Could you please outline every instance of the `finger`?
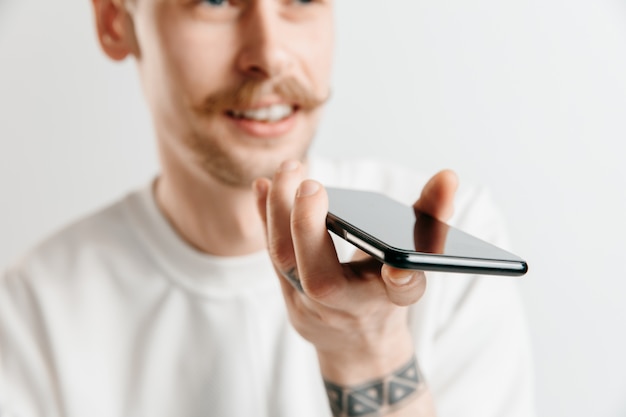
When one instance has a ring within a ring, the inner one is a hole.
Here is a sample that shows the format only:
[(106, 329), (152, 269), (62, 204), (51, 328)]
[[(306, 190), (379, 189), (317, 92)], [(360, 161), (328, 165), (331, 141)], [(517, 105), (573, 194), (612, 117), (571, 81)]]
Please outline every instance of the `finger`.
[(413, 207), (442, 221), (446, 221), (452, 216), (454, 208), (454, 198), (458, 185), (458, 178), (454, 172), (450, 170), (444, 170), (433, 176), (428, 182), (423, 189), (420, 197)]
[(422, 252), (436, 254), (441, 254), (444, 252), (449, 230), (449, 226), (443, 222), (435, 220), (434, 218), (419, 211), (415, 211), (415, 221), (413, 231), (415, 250), (418, 252)]
[[(256, 195), (257, 202), (257, 206), (259, 213), (264, 225), (264, 230), (267, 240), (267, 211), (269, 186), (271, 186), (271, 181), (264, 178), (259, 178), (253, 182), (253, 189)], [(296, 279), (295, 268), (293, 268), (287, 272), (279, 271), (275, 266), (276, 273), (286, 278), (286, 280), (280, 280), (280, 282), (285, 298), (288, 302), (292, 300), (294, 289), (302, 293), (302, 288), (300, 282)]]
[(381, 270), (381, 275), (385, 284), (388, 297), (390, 301), (399, 306), (407, 306), (415, 303), (421, 299), (426, 289), (426, 278), (423, 271), (407, 270), (395, 268), (384, 264)]
[(311, 180), (307, 180), (302, 183), (298, 189), (292, 212), (291, 229), (300, 278), (305, 293), (314, 300), (327, 305), (337, 305), (347, 283), (332, 240), (326, 228), (326, 217), (328, 209), (328, 197), (321, 184)]
[(279, 273), (293, 283), (297, 283), (297, 274), (296, 262), (291, 234), (290, 223), (291, 212), (297, 188), (303, 177), (303, 166), (297, 161), (285, 161), (276, 173), (268, 191), (266, 214), (267, 221), (268, 251), (275, 267)]

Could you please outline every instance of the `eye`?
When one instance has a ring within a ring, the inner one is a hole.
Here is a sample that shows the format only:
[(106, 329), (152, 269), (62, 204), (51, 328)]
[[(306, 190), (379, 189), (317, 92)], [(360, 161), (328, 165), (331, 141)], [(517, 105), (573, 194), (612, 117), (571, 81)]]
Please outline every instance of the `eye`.
[(218, 7), (226, 5), (228, 2), (228, 0), (203, 0), (203, 4), (204, 3), (208, 5)]

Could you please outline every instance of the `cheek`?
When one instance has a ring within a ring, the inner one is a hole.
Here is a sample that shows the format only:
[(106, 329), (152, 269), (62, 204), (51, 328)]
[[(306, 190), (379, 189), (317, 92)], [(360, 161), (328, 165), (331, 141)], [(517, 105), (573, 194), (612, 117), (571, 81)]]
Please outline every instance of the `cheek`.
[(310, 76), (315, 80), (316, 88), (319, 94), (327, 94), (330, 86), (332, 68), (334, 39), (332, 29), (325, 26), (311, 31), (314, 35), (307, 39), (301, 46), (307, 65), (307, 70)]
[(222, 88), (228, 76), (230, 66), (233, 61), (232, 52), (235, 48), (228, 45), (232, 42), (232, 36), (219, 30), (181, 16), (176, 16), (176, 11), (166, 10), (156, 15), (153, 31), (147, 38), (152, 42), (151, 48), (147, 51), (143, 65), (148, 77), (151, 81), (151, 88), (162, 91), (166, 97), (161, 97), (177, 102), (184, 101), (190, 104), (199, 104), (207, 95)]
[[(228, 45), (227, 36), (221, 36), (213, 31), (191, 26), (178, 30), (172, 30), (165, 46), (168, 54), (167, 58), (170, 63), (174, 77), (178, 79), (182, 87), (191, 94), (205, 94), (222, 88), (228, 76), (233, 57), (229, 53), (235, 48)], [(221, 39), (218, 44), (214, 39)]]

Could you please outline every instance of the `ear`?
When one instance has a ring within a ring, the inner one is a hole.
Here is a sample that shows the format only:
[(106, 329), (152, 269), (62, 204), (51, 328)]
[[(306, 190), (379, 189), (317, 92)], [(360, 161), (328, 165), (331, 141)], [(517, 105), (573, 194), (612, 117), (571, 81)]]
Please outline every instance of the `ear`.
[(125, 5), (125, 0), (92, 0), (95, 20), (97, 29), (98, 38), (102, 49), (112, 60), (121, 61), (131, 54), (137, 55), (134, 29), (131, 16)]

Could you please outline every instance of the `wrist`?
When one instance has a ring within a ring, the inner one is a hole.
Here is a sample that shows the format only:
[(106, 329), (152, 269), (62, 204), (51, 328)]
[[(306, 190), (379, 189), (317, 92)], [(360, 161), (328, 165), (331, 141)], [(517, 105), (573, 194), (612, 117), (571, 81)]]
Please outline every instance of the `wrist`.
[(401, 415), (412, 415), (421, 393), (426, 390), (422, 377), (419, 371), (416, 359), (413, 355), (408, 362), (388, 374), (357, 385), (342, 385), (325, 379), (324, 382), (331, 409), (334, 417), (355, 416), (374, 416), (387, 415), (402, 410)]
[(340, 384), (354, 385), (389, 374), (409, 362), (414, 356), (415, 352), (411, 336), (408, 330), (399, 332), (370, 343), (362, 343), (349, 346), (342, 349), (325, 350), (318, 347), (317, 352), (321, 372), (324, 379)]

